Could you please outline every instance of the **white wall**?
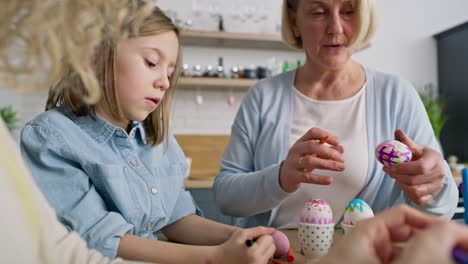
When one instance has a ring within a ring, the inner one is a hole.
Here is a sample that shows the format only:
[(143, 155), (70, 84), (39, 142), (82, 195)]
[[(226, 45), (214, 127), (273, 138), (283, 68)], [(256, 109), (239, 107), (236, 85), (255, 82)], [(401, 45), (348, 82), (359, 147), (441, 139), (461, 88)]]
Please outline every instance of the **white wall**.
[(437, 84), (437, 65), (436, 42), (431, 36), (468, 20), (468, 0), (447, 0), (443, 1), (437, 0), (379, 0), (378, 4), (379, 10), (379, 26), (371, 48), (355, 55), (355, 58), (367, 65), (386, 71), (396, 73), (407, 79), (419, 88), (423, 85), (430, 82)]
[[(384, 71), (396, 73), (410, 81), (418, 88), (427, 83), (437, 83), (437, 71), (436, 42), (431, 36), (468, 20), (468, 0), (379, 0), (379, 26), (371, 47), (355, 55), (356, 59), (364, 64)], [(212, 90), (178, 90), (174, 106), (173, 125), (175, 133), (225, 134), (229, 134), (230, 126), (244, 92), (240, 91)], [(206, 65), (210, 64), (216, 65), (218, 56), (224, 56), (225, 66), (237, 65), (266, 64), (269, 58), (275, 57), (279, 60), (286, 60), (293, 61), (303, 57), (302, 54), (269, 50), (251, 50), (184, 47), (184, 63)], [(13, 104), (20, 112), (24, 121), (29, 120), (42, 111), (45, 100), (45, 94), (26, 97), (15, 95), (0, 88), (0, 106), (9, 104)], [(249, 2), (260, 1), (267, 1), (271, 14), (270, 23), (278, 23), (281, 0), (217, 0), (222, 5), (226, 5), (225, 9), (231, 8), (238, 3), (244, 5)], [(176, 10), (181, 16), (190, 14), (192, 5), (190, 0), (158, 0), (159, 5), (164, 9)], [(236, 97), (236, 103), (233, 107), (226, 104), (227, 96), (232, 94)], [(203, 95), (204, 102), (201, 106), (195, 103), (195, 95)], [(268, 29), (275, 30), (275, 26)]]

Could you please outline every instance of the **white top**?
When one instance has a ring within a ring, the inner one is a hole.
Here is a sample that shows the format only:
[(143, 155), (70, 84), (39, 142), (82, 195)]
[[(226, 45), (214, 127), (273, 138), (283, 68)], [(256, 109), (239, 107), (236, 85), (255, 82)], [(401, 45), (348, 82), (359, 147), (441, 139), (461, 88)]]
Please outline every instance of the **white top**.
[[(298, 226), (299, 213), (307, 199), (322, 198), (330, 204), (333, 212), (333, 220), (336, 225), (343, 215), (348, 202), (356, 197), (363, 186), (367, 177), (368, 165), (368, 147), (366, 113), (366, 84), (352, 97), (343, 100), (333, 101), (319, 101), (306, 96), (294, 87), (293, 110), (293, 118), (291, 126), (291, 146), (311, 128), (316, 127), (324, 129), (337, 136), (344, 149), (343, 157), (346, 169), (342, 172), (322, 170), (314, 170), (314, 173), (333, 177), (333, 183), (329, 186), (324, 185), (302, 184), (298, 190), (283, 201), (273, 222), (273, 226), (280, 228), (293, 228)], [(359, 153), (355, 153), (353, 149), (359, 149)]]
[(0, 221), (2, 228), (0, 232), (0, 263), (23, 263), (34, 264), (45, 263), (49, 264), (68, 263), (84, 264), (137, 263), (124, 261), (120, 259), (111, 260), (103, 256), (95, 250), (89, 250), (84, 241), (76, 232), (69, 232), (57, 219), (54, 211), (48, 204), (45, 198), (36, 186), (20, 155), (18, 147), (13, 141), (0, 118), (0, 210), (2, 214)]

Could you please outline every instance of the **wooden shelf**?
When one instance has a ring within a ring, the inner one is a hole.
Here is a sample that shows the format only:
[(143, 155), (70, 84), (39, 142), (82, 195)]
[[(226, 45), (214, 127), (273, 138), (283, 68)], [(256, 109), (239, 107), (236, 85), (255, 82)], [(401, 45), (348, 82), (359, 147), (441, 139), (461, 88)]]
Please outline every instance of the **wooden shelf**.
[(207, 88), (211, 89), (222, 88), (247, 89), (248, 89), (258, 81), (257, 79), (233, 79), (219, 78), (191, 77), (183, 77), (179, 79), (177, 86), (180, 88), (188, 89), (189, 88)]
[(269, 49), (272, 49), (288, 51), (295, 51), (284, 43), (279, 35), (256, 34), (238, 33), (194, 31), (185, 30), (181, 32), (180, 40), (181, 38), (181, 44), (185, 46), (189, 45), (196, 46), (201, 46), (237, 48)]

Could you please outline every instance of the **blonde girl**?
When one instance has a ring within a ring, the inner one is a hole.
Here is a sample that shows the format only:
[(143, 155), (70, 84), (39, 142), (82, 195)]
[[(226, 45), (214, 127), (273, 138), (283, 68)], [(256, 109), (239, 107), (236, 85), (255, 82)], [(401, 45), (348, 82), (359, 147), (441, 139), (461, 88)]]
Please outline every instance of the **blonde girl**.
[[(91, 247), (110, 257), (116, 256), (136, 260), (167, 263), (204, 263), (208, 261), (215, 263), (267, 263), (276, 249), (271, 237), (272, 229), (260, 227), (246, 230), (213, 222), (199, 216), (190, 194), (184, 189), (183, 179), (187, 169), (183, 153), (169, 130), (169, 108), (178, 76), (181, 57), (177, 29), (169, 18), (163, 14), (158, 7), (152, 12), (129, 38), (117, 42), (105, 37), (94, 52), (93, 60), (95, 73), (102, 90), (102, 97), (96, 104), (88, 103), (82, 77), (74, 69), (65, 67), (63, 76), (50, 91), (45, 113), (40, 115), (26, 125), (21, 134), (21, 149), (36, 181), (63, 224), (79, 233)], [(157, 231), (161, 231), (169, 240), (180, 243), (171, 243), (158, 240)], [(258, 238), (255, 247), (245, 247), (245, 239)], [(127, 27), (134, 28), (133, 21), (129, 21)]]

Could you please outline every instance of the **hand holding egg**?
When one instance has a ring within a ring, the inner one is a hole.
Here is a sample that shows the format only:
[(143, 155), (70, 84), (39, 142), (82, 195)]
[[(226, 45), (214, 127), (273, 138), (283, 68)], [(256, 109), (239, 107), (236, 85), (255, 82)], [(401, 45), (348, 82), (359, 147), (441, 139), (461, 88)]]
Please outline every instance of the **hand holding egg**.
[[(437, 151), (433, 149), (416, 143), (401, 130), (395, 130), (395, 139), (406, 145), (412, 154), (410, 159), (404, 162), (398, 162), (390, 164), (384, 163), (384, 170), (390, 177), (394, 179), (405, 194), (412, 202), (418, 205), (424, 205), (433, 199), (442, 189), (445, 175), (450, 172), (445, 170), (445, 162), (441, 154)], [(399, 152), (404, 153), (406, 149)]]
[(386, 140), (377, 146), (376, 151), (376, 157), (378, 161), (384, 165), (390, 166), (397, 163), (403, 163), (411, 161), (412, 153), (408, 146), (401, 142), (396, 140)]

